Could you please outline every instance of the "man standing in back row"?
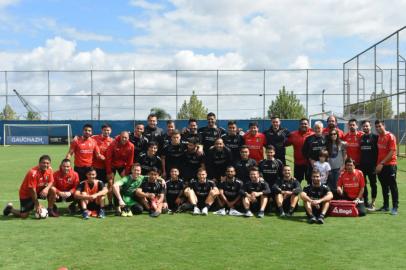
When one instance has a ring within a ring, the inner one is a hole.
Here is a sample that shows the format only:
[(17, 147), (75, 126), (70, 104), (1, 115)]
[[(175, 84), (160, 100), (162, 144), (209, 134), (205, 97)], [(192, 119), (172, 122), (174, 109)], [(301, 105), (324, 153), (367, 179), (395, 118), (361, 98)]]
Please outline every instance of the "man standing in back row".
[(280, 117), (274, 116), (271, 119), (272, 125), (268, 130), (264, 131), (264, 134), (266, 138), (266, 144), (267, 146), (272, 145), (275, 147), (275, 158), (281, 160), (284, 165), (286, 165), (286, 151), (285, 144), (288, 139), (289, 135), (290, 137), (290, 132), (285, 128), (281, 127), (281, 122), (279, 118)]
[(78, 173), (80, 181), (87, 180), (86, 173), (92, 166), (94, 157), (101, 160), (105, 160), (105, 157), (101, 153), (96, 141), (92, 137), (93, 126), (89, 124), (85, 124), (83, 127), (83, 135), (75, 138), (72, 142), (69, 150), (65, 158), (70, 160), (73, 154), (75, 158), (74, 161), (74, 170)]
[(398, 191), (396, 179), (397, 169), (396, 143), (396, 139), (394, 135), (385, 129), (385, 124), (383, 120), (375, 120), (375, 126), (376, 130), (379, 136), (377, 145), (378, 147), (378, 156), (376, 170), (380, 182), (382, 187), (383, 198), (384, 202), (383, 207), (380, 208), (381, 211), (389, 211), (389, 191), (391, 192), (392, 198), (392, 206), (391, 215), (398, 215)]

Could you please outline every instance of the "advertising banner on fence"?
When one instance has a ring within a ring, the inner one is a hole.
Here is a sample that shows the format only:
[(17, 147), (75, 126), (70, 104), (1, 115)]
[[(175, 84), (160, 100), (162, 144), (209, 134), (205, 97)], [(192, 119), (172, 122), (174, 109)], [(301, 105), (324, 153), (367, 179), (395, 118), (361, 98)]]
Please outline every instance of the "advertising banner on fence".
[(19, 145), (17, 144), (24, 145), (44, 145), (49, 144), (49, 140), (48, 136), (7, 136), (6, 139), (6, 144), (9, 145)]

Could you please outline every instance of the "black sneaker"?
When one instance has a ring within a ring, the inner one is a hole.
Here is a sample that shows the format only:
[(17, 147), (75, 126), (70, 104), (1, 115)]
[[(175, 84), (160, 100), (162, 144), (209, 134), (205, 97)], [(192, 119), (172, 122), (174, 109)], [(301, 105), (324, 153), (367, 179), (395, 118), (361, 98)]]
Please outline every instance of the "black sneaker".
[(74, 203), (70, 203), (68, 207), (70, 215), (72, 215), (76, 214), (76, 204)]
[(313, 224), (317, 222), (317, 219), (313, 216), (308, 218), (308, 222), (309, 224)]
[(105, 208), (106, 211), (112, 211), (114, 208), (112, 204), (108, 204)]
[(378, 211), (385, 212), (389, 212), (390, 211), (389, 207), (382, 206), (382, 207), (377, 210)]
[(59, 213), (58, 212), (53, 209), (55, 208), (49, 208), (47, 209), (48, 211), (48, 216), (51, 217), (59, 217)]
[(283, 211), (280, 213), (280, 217), (282, 218), (287, 217), (286, 213)]
[(161, 214), (160, 213), (155, 211), (155, 212), (150, 213), (150, 217), (157, 217)]
[(8, 202), (3, 210), (3, 214), (4, 216), (8, 216), (10, 214), (13, 207), (12, 203), (10, 201), (9, 204)]
[(317, 219), (317, 223), (320, 224), (324, 224), (324, 218), (322, 217), (320, 217)]

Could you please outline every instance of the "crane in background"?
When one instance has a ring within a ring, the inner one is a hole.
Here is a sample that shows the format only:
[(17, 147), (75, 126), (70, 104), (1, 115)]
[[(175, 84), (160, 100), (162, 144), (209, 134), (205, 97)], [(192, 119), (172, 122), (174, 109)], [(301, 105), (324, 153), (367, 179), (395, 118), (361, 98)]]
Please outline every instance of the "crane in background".
[(32, 105), (21, 95), (19, 93), (16, 89), (13, 89), (13, 91), (19, 99), (27, 111), (27, 120), (40, 120), (41, 118), (41, 116), (43, 116), (39, 109)]

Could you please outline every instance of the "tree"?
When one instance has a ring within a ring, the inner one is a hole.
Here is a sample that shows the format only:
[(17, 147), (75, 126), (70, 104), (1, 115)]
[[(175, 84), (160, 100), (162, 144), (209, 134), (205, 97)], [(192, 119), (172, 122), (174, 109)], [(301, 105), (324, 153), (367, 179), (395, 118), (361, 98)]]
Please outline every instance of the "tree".
[(208, 111), (208, 109), (204, 106), (202, 101), (198, 99), (194, 91), (193, 91), (188, 103), (186, 100), (183, 103), (177, 116), (177, 119), (188, 119), (192, 118), (197, 119), (206, 119)]
[(279, 93), (275, 100), (271, 104), (268, 109), (268, 117), (277, 116), (283, 119), (299, 119), (305, 116), (305, 109), (300, 101), (292, 91), (287, 91), (284, 85), (279, 91)]
[(0, 120), (18, 120), (19, 118), (16, 113), (8, 103), (0, 113)]
[(168, 113), (163, 109), (158, 107), (153, 107), (155, 108), (151, 108), (150, 112), (151, 114), (155, 114), (159, 120), (164, 120), (171, 119), (171, 115)]
[(32, 111), (28, 111), (26, 118), (26, 120), (41, 120), (41, 116), (40, 113)]
[(392, 103), (390, 97), (383, 91), (376, 95), (374, 91), (371, 95), (370, 100), (363, 102), (351, 104), (347, 107), (346, 111), (352, 115), (364, 116), (368, 117), (372, 115), (376, 118), (383, 119), (388, 119), (392, 118), (393, 112), (392, 107)]

